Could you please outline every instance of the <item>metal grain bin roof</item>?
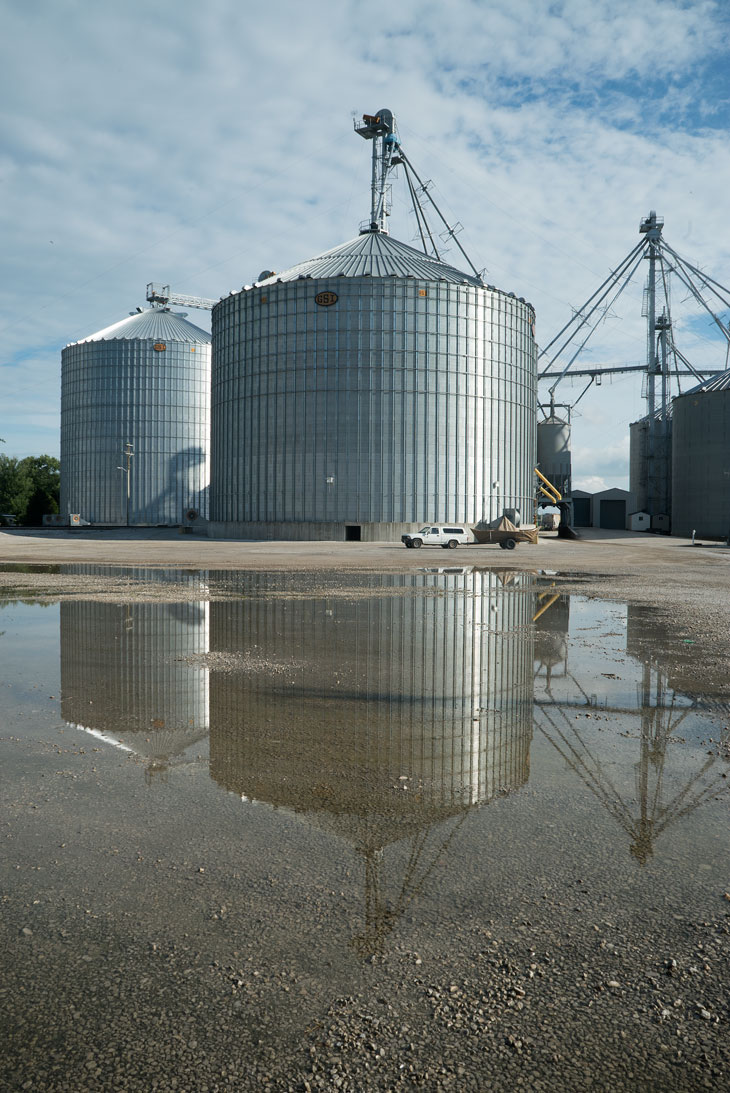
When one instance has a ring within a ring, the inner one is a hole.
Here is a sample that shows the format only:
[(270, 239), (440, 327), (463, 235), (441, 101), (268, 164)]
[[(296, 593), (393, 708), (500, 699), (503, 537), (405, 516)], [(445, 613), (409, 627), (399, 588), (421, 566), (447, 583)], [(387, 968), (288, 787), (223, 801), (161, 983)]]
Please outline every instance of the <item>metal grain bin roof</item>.
[(730, 370), (718, 375), (716, 375), (705, 380), (688, 391), (681, 394), (688, 395), (709, 392), (730, 390)]
[(181, 316), (164, 309), (152, 308), (131, 315), (126, 318), (72, 344), (80, 344), (88, 342), (107, 340), (136, 340), (153, 339), (157, 341), (165, 341), (189, 343), (211, 343), (211, 334), (189, 322)]
[(282, 273), (278, 273), (257, 284), (264, 284), (308, 278), (325, 279), (339, 277), (412, 277), (425, 280), (446, 281), (481, 286), (482, 282), (475, 276), (459, 270), (381, 232), (367, 232), (320, 255), (298, 264)]
[[(650, 419), (650, 415), (647, 414), (633, 422), (630, 423), (630, 427), (641, 425), (644, 424), (648, 426)], [(673, 406), (671, 401), (667, 404), (666, 418), (671, 419), (673, 415)], [(661, 407), (654, 410), (654, 420), (660, 420), (663, 416)]]

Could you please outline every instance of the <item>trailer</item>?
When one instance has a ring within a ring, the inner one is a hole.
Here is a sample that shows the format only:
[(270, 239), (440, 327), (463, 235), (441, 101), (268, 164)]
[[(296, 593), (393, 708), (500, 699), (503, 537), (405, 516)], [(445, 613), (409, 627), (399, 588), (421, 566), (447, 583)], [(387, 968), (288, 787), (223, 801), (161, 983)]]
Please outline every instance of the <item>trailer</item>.
[(482, 527), (476, 526), (471, 529), (477, 544), (498, 544), (501, 549), (514, 550), (519, 543), (525, 543), (538, 544), (538, 528), (533, 525), (518, 527), (504, 515), (495, 527)]

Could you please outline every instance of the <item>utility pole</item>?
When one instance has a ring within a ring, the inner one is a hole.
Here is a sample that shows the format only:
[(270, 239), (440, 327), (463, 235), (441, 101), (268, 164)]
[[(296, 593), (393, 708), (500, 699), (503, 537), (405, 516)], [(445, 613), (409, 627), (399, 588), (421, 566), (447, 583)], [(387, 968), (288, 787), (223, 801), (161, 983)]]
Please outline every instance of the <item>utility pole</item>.
[(126, 473), (126, 526), (129, 527), (130, 496), (131, 474), (131, 460), (134, 454), (133, 449), (133, 444), (130, 442), (126, 442), (125, 447), (122, 453), (126, 465), (116, 468)]

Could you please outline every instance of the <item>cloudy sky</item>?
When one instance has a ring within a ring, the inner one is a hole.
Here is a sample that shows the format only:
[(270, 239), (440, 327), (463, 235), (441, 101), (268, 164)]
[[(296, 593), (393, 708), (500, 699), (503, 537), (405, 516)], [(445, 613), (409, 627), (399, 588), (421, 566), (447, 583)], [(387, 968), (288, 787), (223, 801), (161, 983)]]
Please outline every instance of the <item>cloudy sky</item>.
[[(490, 283), (531, 300), (538, 315), (538, 339), (543, 346), (639, 240), (638, 223), (652, 208), (665, 217), (665, 236), (675, 249), (724, 283), (730, 283), (730, 230), (726, 224), (730, 171), (729, 9), (724, 0), (516, 0), (500, 5), (484, 0), (321, 0), (314, 5), (294, 0), (213, 0), (154, 6), (135, 0), (2, 0), (0, 218), (2, 223), (0, 451), (16, 456), (58, 452), (61, 347), (124, 317), (143, 300), (147, 281), (169, 282), (176, 291), (216, 298), (268, 269), (283, 269), (354, 236), (369, 210), (369, 146), (352, 133), (352, 116), (388, 107), (394, 111), (405, 150), (450, 220), (465, 226), (459, 240)], [(644, 413), (641, 378), (627, 376), (588, 390), (574, 413), (574, 482), (586, 489), (628, 485), (628, 423)], [(642, 270), (592, 339), (585, 364), (639, 364), (646, 358)], [(695, 364), (723, 368), (726, 354), (706, 316), (677, 289), (672, 298), (676, 343)], [(395, 184), (391, 234), (411, 243), (415, 229), (402, 181)], [(561, 384), (557, 400), (574, 402), (585, 384)], [(207, 312), (189, 312), (190, 319), (207, 326)], [(462, 264), (454, 248), (446, 260)]]

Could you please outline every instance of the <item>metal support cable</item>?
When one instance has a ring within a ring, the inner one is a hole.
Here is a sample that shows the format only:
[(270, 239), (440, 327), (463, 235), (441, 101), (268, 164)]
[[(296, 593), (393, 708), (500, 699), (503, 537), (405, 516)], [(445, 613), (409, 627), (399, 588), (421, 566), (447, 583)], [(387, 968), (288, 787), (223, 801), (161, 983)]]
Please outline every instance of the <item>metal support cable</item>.
[[(618, 276), (609, 283), (604, 282), (605, 290), (587, 314), (582, 315), (582, 322), (566, 338), (560, 347), (551, 358), (546, 367), (551, 367), (567, 347), (582, 327), (588, 323), (593, 314), (597, 311), (618, 281)], [(634, 265), (627, 271), (624, 266), (621, 275), (626, 278), (621, 282), (619, 290), (606, 307), (607, 311), (630, 282), (644, 256), (640, 254), (635, 258)], [(581, 346), (581, 350), (597, 327), (590, 327), (589, 333)], [(556, 340), (554, 339), (538, 356), (538, 360)], [(570, 322), (574, 322), (582, 313), (578, 312)], [(575, 358), (575, 354), (568, 366), (569, 368)], [(564, 332), (570, 324), (563, 328)]]
[(400, 154), (404, 161), (412, 172), (423, 192), (430, 202), (438, 216), (446, 228), (448, 233), (459, 249), (477, 279), (482, 283), (482, 278), (463, 247), (458, 240), (454, 231), (448, 223), (417, 173), (401, 147)]
[[(700, 383), (706, 373), (702, 373), (695, 368), (681, 351), (680, 351), (676, 345), (672, 336), (672, 349), (676, 360), (677, 356), (688, 370)], [(678, 368), (677, 370), (677, 375), (680, 375)]]
[(577, 405), (581, 400), (595, 381), (596, 378), (595, 375), (590, 377), (589, 381), (579, 396), (572, 405), (573, 411)]
[[(725, 306), (730, 308), (730, 290), (711, 277), (700, 270), (679, 255), (667, 244), (663, 241), (662, 245), (673, 258), (680, 263), (688, 270), (695, 274), (707, 287), (711, 291), (718, 297)], [(716, 289), (720, 289), (728, 297), (727, 299)]]
[[(581, 323), (551, 359), (547, 366), (548, 370), (555, 361), (559, 355), (603, 301), (617, 282), (613, 281), (607, 288), (600, 300), (596, 301), (595, 305)], [(640, 263), (643, 259), (643, 253), (637, 257), (633, 266), (620, 284), (617, 291), (606, 306), (606, 314), (629, 284)], [(567, 363), (558, 379), (551, 389), (551, 393), (565, 375), (596, 329), (598, 324), (590, 328), (588, 333), (576, 351)], [(544, 373), (537, 378), (543, 378)]]
[(418, 199), (413, 184), (407, 162), (404, 160), (405, 173), (410, 195), (422, 242), (424, 253), (428, 255), (429, 253), (424, 234), (424, 229), (428, 235), (435, 257), (440, 261), (440, 255)]
[[(638, 253), (643, 251), (645, 244), (645, 240), (641, 240), (622, 261), (619, 265), (604, 281), (585, 303), (543, 349), (539, 353), (538, 358), (545, 354), (579, 317), (583, 315), (584, 309), (588, 307), (605, 287), (609, 286), (606, 293), (595, 303), (598, 305), (610, 289), (611, 284), (615, 283)], [(580, 324), (582, 326), (595, 308), (595, 306)]]
[(670, 267), (675, 274), (689, 290), (696, 300), (706, 310), (725, 338), (730, 342), (730, 332), (710, 307), (695, 285), (691, 277), (685, 268), (681, 260), (675, 255), (675, 265)]

